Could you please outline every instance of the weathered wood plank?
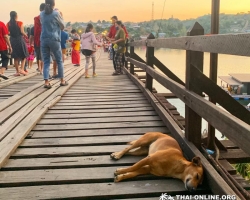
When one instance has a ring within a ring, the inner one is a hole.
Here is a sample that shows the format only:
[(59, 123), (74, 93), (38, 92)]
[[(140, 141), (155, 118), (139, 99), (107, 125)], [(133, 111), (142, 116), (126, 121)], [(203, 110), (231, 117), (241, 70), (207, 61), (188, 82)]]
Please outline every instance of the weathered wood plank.
[[(129, 112), (146, 111), (150, 111), (154, 110), (153, 108), (149, 106), (150, 107), (142, 107), (128, 108), (124, 108), (108, 109), (100, 109), (88, 110), (88, 113), (106, 113), (111, 112), (109, 113), (118, 112)], [(86, 113), (86, 111), (85, 109), (79, 110), (81, 109), (75, 110), (68, 110), (60, 109), (62, 110), (57, 109), (57, 110), (50, 109), (47, 113), (48, 114), (53, 114), (57, 113), (64, 114), (73, 113), (71, 114), (78, 113)]]
[(109, 155), (105, 155), (101, 156), (94, 156), (72, 157), (64, 157), (44, 158), (40, 158), (18, 159), (9, 159), (5, 166), (1, 169), (5, 171), (10, 170), (21, 170), (42, 169), (52, 169), (57, 168), (55, 169), (64, 168), (79, 168), (94, 167), (115, 166), (128, 165), (132, 165), (140, 160), (145, 157), (139, 156), (124, 156), (123, 159), (122, 159), (115, 161), (112, 158), (111, 160)]
[(84, 137), (64, 138), (57, 138), (37, 139), (27, 139), (19, 146), (22, 147), (50, 147), (69, 146), (82, 146), (103, 145), (110, 144), (108, 145), (126, 144), (131, 141), (138, 139), (142, 136), (140, 135), (122, 135), (118, 136), (108, 136), (88, 137)]
[(119, 151), (127, 147), (127, 145), (114, 145), (108, 146), (110, 145), (107, 145), (103, 146), (94, 146), (80, 147), (82, 148), (76, 147), (56, 147), (36, 148), (32, 148), (32, 152), (30, 148), (19, 148), (12, 156), (12, 158), (21, 158), (28, 157), (32, 158), (49, 157), (57, 157), (62, 156), (60, 157), (75, 156), (83, 156), (104, 155), (109, 155), (114, 152)]
[[(22, 85), (22, 81), (20, 84), (19, 82), (19, 87), (13, 89), (9, 88), (11, 87), (5, 88), (0, 89), (0, 91), (6, 90), (8, 91), (12, 91), (16, 94), (13, 94), (13, 96), (4, 101), (0, 104), (0, 111), (2, 111), (19, 100), (20, 99), (26, 96), (32, 92), (33, 91), (42, 86), (43, 86), (44, 82), (42, 81), (41, 80), (38, 84), (37, 81), (38, 81), (36, 77), (36, 80), (34, 81), (35, 85), (30, 86), (29, 84), (33, 84), (29, 82), (28, 87), (24, 87), (20, 92), (20, 85)], [(72, 68), (66, 68), (65, 72), (69, 71)], [(50, 83), (53, 84), (53, 82)]]
[(227, 152), (223, 151), (220, 151), (220, 157), (218, 158), (223, 159), (225, 159), (229, 161), (231, 163), (246, 163), (250, 162), (250, 155), (246, 153), (240, 149), (228, 149)]
[[(67, 199), (79, 198), (83, 200), (109, 200), (113, 198), (123, 198), (146, 197), (156, 196), (159, 197), (163, 193), (174, 194), (178, 194), (182, 193), (185, 189), (183, 183), (178, 180), (174, 179), (167, 179), (165, 180), (135, 181), (131, 181), (119, 183), (108, 182), (104, 183), (82, 184), (74, 184), (46, 186), (45, 185), (41, 186), (24, 187), (16, 188), (0, 188), (0, 192), (3, 198), (7, 199), (11, 197), (12, 200), (29, 199), (29, 200), (42, 199), (56, 199), (69, 198)], [(207, 187), (203, 192), (208, 192), (209, 190)], [(202, 193), (202, 188), (197, 190)]]
[(97, 136), (101, 136), (108, 135), (110, 136), (115, 135), (119, 136), (120, 135), (131, 135), (136, 134), (136, 135), (140, 134), (141, 135), (147, 132), (158, 132), (169, 133), (168, 129), (165, 127), (145, 127), (147, 128), (140, 127), (138, 128), (135, 127), (131, 128), (118, 128), (104, 129), (100, 129), (80, 130), (71, 130), (65, 131), (67, 130), (54, 131), (50, 130), (46, 131), (31, 131), (29, 135), (29, 138), (51, 138), (70, 137), (78, 137)]
[(47, 114), (43, 116), (43, 119), (69, 119), (86, 118), (90, 118), (107, 117), (120, 117), (127, 116), (125, 117), (134, 116), (155, 116), (157, 115), (155, 111), (143, 111), (139, 112), (122, 112), (116, 113), (118, 112), (112, 113), (99, 113), (98, 115), (93, 113), (89, 113), (75, 114)]
[(129, 101), (140, 101), (140, 102), (145, 100), (146, 99), (142, 97), (124, 98), (125, 97), (117, 98), (118, 97), (112, 98), (105, 98), (107, 99), (99, 98), (99, 97), (94, 99), (89, 98), (88, 100), (88, 98), (84, 99), (66, 99), (60, 100), (60, 103), (70, 103), (74, 102), (79, 103), (79, 102), (83, 103), (87, 102), (86, 103), (92, 102), (93, 103), (110, 103), (119, 101), (122, 102), (127, 103)]
[(131, 43), (130, 45), (137, 46), (144, 46), (147, 42), (147, 46), (151, 47), (162, 48), (179, 49), (186, 50), (206, 52), (224, 54), (244, 56), (250, 56), (250, 51), (248, 47), (250, 46), (250, 33), (245, 33), (243, 34), (224, 34), (204, 36), (192, 36), (172, 38), (156, 39), (148, 39), (145, 41), (140, 41)]
[(152, 121), (150, 122), (156, 121), (160, 121), (160, 118), (157, 116), (132, 116), (128, 117), (122, 116), (124, 117), (114, 117), (96, 118), (84, 118), (70, 119), (72, 118), (66, 119), (52, 119), (54, 120), (48, 119), (42, 119), (36, 124), (39, 125), (46, 125), (67, 124), (80, 124), (99, 123), (103, 123), (108, 122), (106, 123), (123, 122), (141, 122)]
[(124, 127), (122, 128), (141, 127), (161, 127), (165, 125), (161, 122), (163, 121), (159, 121), (149, 122), (151, 121), (143, 122), (134, 122), (130, 121), (132, 122), (125, 122), (109, 123), (105, 123), (87, 124), (70, 124), (52, 125), (37, 125), (33, 130), (75, 130), (94, 129), (113, 128), (119, 128)]
[(75, 105), (65, 106), (56, 105), (50, 110), (66, 110), (83, 109), (87, 110), (98, 109), (109, 109), (126, 108), (132, 108), (137, 107), (135, 108), (142, 107), (147, 107), (151, 106), (147, 103), (143, 104), (144, 103), (134, 103), (136, 104), (120, 105), (79, 105), (73, 106)]
[[(139, 99), (141, 100), (133, 100), (125, 101), (119, 100), (121, 101), (110, 101), (96, 102), (92, 102), (91, 105), (116, 105), (123, 104), (121, 105), (130, 104), (139, 104), (137, 103), (144, 104), (148, 104), (148, 103), (145, 99), (143, 100)], [(85, 102), (87, 103), (83, 102), (77, 102), (79, 101), (70, 102), (61, 102), (61, 101), (56, 104), (59, 106), (76, 106), (87, 105), (85, 104), (89, 105), (91, 103)]]

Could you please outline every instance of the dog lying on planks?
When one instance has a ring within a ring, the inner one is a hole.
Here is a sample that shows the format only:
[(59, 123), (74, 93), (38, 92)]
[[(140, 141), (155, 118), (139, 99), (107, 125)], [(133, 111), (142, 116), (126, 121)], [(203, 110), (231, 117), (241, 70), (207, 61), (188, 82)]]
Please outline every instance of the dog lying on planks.
[[(187, 190), (194, 192), (197, 188), (199, 184), (202, 184), (203, 178), (203, 168), (199, 157), (194, 157), (191, 162), (185, 159), (183, 155), (182, 151), (179, 145), (175, 139), (165, 134), (158, 132), (148, 132), (138, 139), (129, 143), (131, 146), (119, 152), (112, 153), (111, 158), (115, 160), (119, 160), (123, 155), (136, 155), (134, 156), (148, 155), (147, 157), (141, 160), (132, 166), (127, 168), (118, 168), (115, 172), (115, 182), (119, 182), (125, 179), (131, 178), (139, 175), (152, 174), (158, 176), (170, 177), (175, 178), (181, 179), (184, 183)], [(136, 149), (133, 151), (129, 150)]]

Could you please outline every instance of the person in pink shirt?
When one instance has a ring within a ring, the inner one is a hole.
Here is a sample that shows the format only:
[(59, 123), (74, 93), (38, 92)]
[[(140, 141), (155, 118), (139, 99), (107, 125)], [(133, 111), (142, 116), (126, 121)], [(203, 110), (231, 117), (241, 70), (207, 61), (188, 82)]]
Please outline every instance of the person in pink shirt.
[(96, 49), (96, 45), (103, 46), (103, 44), (97, 41), (95, 36), (93, 32), (93, 26), (92, 24), (88, 24), (86, 30), (84, 31), (86, 32), (81, 35), (81, 51), (83, 55), (85, 55), (86, 60), (85, 69), (85, 78), (89, 78), (90, 77), (88, 74), (88, 67), (90, 62), (90, 58), (92, 58), (93, 72), (93, 77), (95, 77), (97, 76), (96, 71), (96, 63), (95, 59)]

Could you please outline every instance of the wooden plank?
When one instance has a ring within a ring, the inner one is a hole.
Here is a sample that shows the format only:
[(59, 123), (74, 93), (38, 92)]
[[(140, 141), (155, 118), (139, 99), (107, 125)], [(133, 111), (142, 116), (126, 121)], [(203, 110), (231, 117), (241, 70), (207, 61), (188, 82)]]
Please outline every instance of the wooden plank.
[(39, 74), (38, 72), (34, 72), (32, 73), (27, 74), (29, 75), (24, 76), (20, 76), (16, 78), (7, 80), (2, 82), (0, 82), (0, 88), (3, 88), (7, 86), (11, 85), (15, 83), (17, 83), (24, 80), (28, 79)]
[[(42, 81), (41, 80), (38, 84), (37, 81), (36, 79), (36, 84), (34, 85), (29, 86), (31, 85), (28, 86), (30, 87), (25, 88), (20, 91), (20, 84), (22, 83), (19, 83), (19, 88), (14, 90), (16, 94), (15, 94), (11, 97), (6, 100), (0, 104), (0, 112), (2, 111), (19, 100), (24, 97), (31, 93), (33, 91), (42, 86), (43, 86), (44, 82)], [(9, 86), (6, 90), (10, 91), (10, 90)], [(68, 67), (65, 71), (67, 72), (69, 70)], [(4, 87), (4, 89), (1, 89), (1, 91), (5, 89)], [(53, 81), (50, 83), (53, 84)], [(16, 93), (17, 92), (19, 93)]]
[[(113, 101), (109, 102), (111, 101), (96, 102), (92, 102), (91, 105), (116, 105), (123, 104), (121, 105), (130, 104), (139, 104), (137, 103), (144, 104), (148, 104), (148, 103), (145, 99), (143, 100), (139, 100), (135, 101), (133, 100), (125, 101), (119, 100), (121, 101)], [(86, 105), (90, 105), (90, 103), (86, 102), (87, 103), (83, 102), (76, 102), (78, 101), (72, 102), (61, 102), (61, 101), (56, 104), (59, 106), (77, 106)]]
[(132, 122), (125, 122), (109, 123), (105, 123), (87, 124), (70, 124), (52, 125), (37, 125), (33, 130), (75, 130), (95, 129), (118, 128), (124, 127), (122, 128), (141, 127), (160, 127), (165, 125), (161, 122), (163, 121), (157, 121), (149, 122), (151, 121), (143, 122), (134, 122), (130, 121)]
[(68, 96), (69, 95), (78, 94), (76, 95), (85, 94), (99, 94), (97, 95), (104, 94), (108, 94), (106, 95), (111, 94), (109, 95), (122, 94), (131, 93), (131, 94), (135, 93), (135, 94), (139, 92), (139, 90), (122, 90), (112, 91), (114, 92), (110, 91), (104, 91), (98, 90), (100, 91), (92, 90), (88, 90), (90, 91), (86, 91), (70, 92), (66, 95)]
[(150, 122), (156, 121), (160, 121), (160, 118), (157, 116), (132, 116), (128, 117), (114, 117), (96, 118), (84, 118), (70, 119), (72, 118), (66, 119), (52, 119), (54, 120), (48, 119), (42, 119), (36, 124), (41, 125), (49, 125), (54, 124), (52, 125), (61, 124), (80, 124), (99, 123), (103, 123), (108, 122), (106, 123), (123, 122), (141, 122), (152, 121)]
[(111, 160), (109, 155), (105, 155), (101, 156), (95, 156), (73, 157), (64, 157), (44, 158), (40, 158), (18, 159), (9, 159), (5, 166), (0, 170), (6, 171), (9, 170), (23, 170), (44, 169), (50, 169), (75, 168), (98, 167), (111, 166), (132, 165), (140, 160), (145, 157), (139, 156), (125, 156), (121, 159), (116, 161), (112, 159)]
[(223, 167), (225, 169), (232, 175), (233, 175), (237, 174), (236, 170), (227, 160), (223, 159), (222, 160), (218, 160), (218, 161)]
[[(176, 179), (166, 179), (164, 180), (159, 180), (131, 181), (119, 183), (108, 182), (104, 183), (80, 184), (72, 184), (58, 185), (48, 186), (44, 185), (40, 186), (22, 187), (18, 188), (0, 188), (0, 192), (2, 195), (3, 199), (8, 199), (11, 197), (12, 200), (28, 199), (31, 200), (39, 198), (40, 199), (61, 199), (65, 198), (72, 199), (76, 198), (84, 200), (92, 200), (96, 199), (101, 200), (109, 200), (113, 198), (123, 198), (146, 197), (159, 197), (162, 193), (175, 194), (180, 194), (185, 190), (184, 185), (182, 182)], [(198, 188), (198, 193), (207, 192), (210, 190), (208, 188), (202, 189)]]
[(80, 130), (71, 130), (67, 131), (63, 130), (57, 131), (50, 131), (52, 130), (46, 131), (31, 131), (29, 135), (29, 138), (48, 138), (73, 137), (78, 137), (97, 136), (104, 136), (104, 135), (108, 136), (117, 135), (117, 136), (122, 135), (131, 135), (135, 134), (138, 135), (138, 134), (142, 135), (147, 132), (158, 132), (169, 133), (168, 129), (165, 127), (150, 127), (142, 128), (144, 127), (141, 127), (137, 128), (118, 128), (104, 129), (100, 129)]
[[(125, 93), (119, 92), (121, 93), (110, 93), (104, 94), (106, 93), (101, 94), (95, 93), (94, 95), (94, 93), (88, 96), (92, 96), (93, 98), (98, 97), (105, 96), (114, 97), (129, 96), (133, 97), (137, 97), (141, 95), (140, 93)], [(65, 94), (64, 97), (78, 97), (81, 95), (77, 94)]]
[(221, 34), (217, 35), (197, 36), (192, 36), (171, 38), (157, 39), (153, 39), (142, 41), (134, 42), (129, 45), (136, 46), (145, 46), (146, 42), (148, 47), (162, 48), (179, 49), (186, 50), (206, 52), (222, 54), (236, 55), (243, 56), (250, 56), (250, 51), (248, 47), (250, 46), (250, 33), (244, 33), (242, 34)]
[(176, 94), (170, 93), (156, 93), (157, 98), (158, 97), (171, 98), (178, 98), (174, 95)]
[[(46, 91), (48, 90), (40, 86), (36, 89), (32, 91), (28, 94), (26, 96), (22, 96), (25, 98), (22, 98), (14, 103), (15, 104), (9, 104), (9, 106), (0, 113), (0, 119), (1, 117), (0, 124), (1, 124), (5, 122), (8, 119), (16, 112), (19, 110), (33, 99), (37, 97), (43, 93), (45, 92), (50, 93), (48, 92)], [(58, 86), (59, 86), (59, 79), (50, 81), (51, 85)], [(65, 74), (66, 77), (75, 71), (67, 71)], [(28, 113), (36, 106), (31, 106), (29, 112), (25, 112)], [(37, 104), (40, 102), (34, 102)]]
[[(27, 117), (12, 130), (12, 132), (7, 135), (4, 140), (0, 142), (0, 167), (2, 167), (6, 161), (28, 134), (31, 130), (44, 114), (48, 109), (50, 107), (56, 103), (61, 97), (69, 88), (73, 83), (77, 81), (81, 76), (83, 72), (82, 73), (80, 69), (79, 70), (75, 70), (73, 74), (72, 73), (70, 77), (66, 77), (68, 81), (70, 79), (69, 85), (64, 87), (57, 88), (51, 89), (50, 90), (45, 92), (45, 93), (50, 92), (52, 93), (55, 89), (55, 91), (50, 97), (43, 101), (43, 103), (37, 106), (28, 117)], [(44, 99), (45, 98), (41, 96), (38, 98), (40, 98)]]
[[(88, 113), (106, 113), (111, 112), (109, 113), (116, 112), (129, 112), (146, 111), (150, 111), (155, 110), (151, 107), (136, 107), (134, 108), (124, 108), (108, 109), (102, 109), (88, 110)], [(70, 113), (74, 114), (72, 113), (86, 113), (86, 110), (82, 109), (83, 110), (77, 109), (79, 110), (55, 110), (51, 109), (46, 113), (49, 114), (61, 113), (63, 114), (67, 113), (66, 114)]]
[(239, 147), (232, 142), (233, 141), (227, 140), (220, 140), (220, 141), (225, 148), (230, 149), (238, 149)]
[(106, 145), (102, 146), (84, 146), (80, 148), (78, 147), (56, 147), (36, 148), (32, 148), (32, 152), (30, 148), (19, 148), (12, 156), (12, 158), (31, 158), (50, 157), (66, 157), (71, 156), (69, 157), (76, 156), (84, 156), (105, 155), (109, 155), (114, 152), (119, 151), (127, 147), (127, 145), (114, 145), (108, 146), (110, 145)]
[(138, 80), (135, 76), (131, 75), (126, 69), (125, 71), (126, 73), (134, 83), (138, 85), (138, 86), (144, 94), (155, 110), (161, 118), (164, 123), (168, 128), (175, 139), (177, 140), (186, 156), (190, 158), (190, 159), (195, 156), (199, 156), (201, 159), (202, 164), (206, 173), (207, 181), (213, 193), (221, 195), (226, 194), (231, 195), (235, 195), (234, 191), (229, 187), (229, 186), (221, 177), (211, 165), (207, 160), (195, 146), (185, 138), (183, 133), (179, 126), (177, 125), (173, 119), (161, 105), (149, 90), (145, 89), (144, 84)]
[(63, 103), (66, 102), (94, 102), (92, 103), (99, 102), (106, 102), (121, 101), (138, 101), (145, 100), (145, 98), (141, 97), (133, 97), (132, 99), (128, 97), (128, 98), (123, 97), (119, 98), (115, 97), (116, 98), (105, 98), (107, 99), (99, 98), (100, 97), (93, 99), (93, 96), (91, 100), (91, 98), (89, 98), (83, 99), (85, 98), (79, 99), (67, 99), (63, 98), (63, 99), (59, 101)]
[(43, 119), (69, 119), (86, 118), (90, 118), (107, 117), (120, 117), (127, 116), (125, 117), (134, 116), (155, 116), (157, 115), (155, 111), (143, 111), (139, 112), (124, 112), (106, 113), (98, 113), (98, 115), (94, 113), (90, 113), (74, 114), (47, 114), (43, 116)]
[(148, 107), (151, 105), (144, 103), (146, 104), (140, 103), (135, 103), (137, 104), (120, 105), (79, 105), (73, 106), (75, 105), (65, 106), (61, 106), (57, 105), (50, 109), (53, 110), (71, 110), (78, 109), (76, 110), (81, 109), (89, 110), (98, 109), (109, 109), (126, 108), (132, 108), (137, 107), (135, 108), (142, 107)]
[(18, 171), (8, 171), (0, 172), (0, 187), (25, 186), (30, 185), (30, 186), (47, 184), (46, 185), (62, 184), (71, 183), (84, 183), (93, 182), (93, 180), (97, 180), (99, 182), (103, 182), (112, 181), (114, 178), (114, 173), (117, 167), (96, 167), (94, 168), (84, 168), (62, 169), (56, 169), (38, 170), (34, 170), (28, 171), (30, 170)]
[(27, 139), (19, 146), (28, 148), (33, 147), (50, 147), (71, 146), (85, 146), (100, 145), (104, 145), (108, 144), (109, 145), (126, 144), (131, 141), (139, 139), (142, 135), (120, 135), (119, 137), (115, 136), (108, 136), (88, 137), (84, 137), (64, 138), (56, 138), (36, 139)]
[[(49, 90), (43, 88), (39, 88), (30, 93), (32, 96), (34, 92), (35, 94), (34, 99), (30, 99), (28, 94), (25, 98), (21, 99), (22, 104), (21, 103), (20, 105), (18, 100), (17, 103), (16, 103), (10, 106), (0, 114), (1, 115), (6, 115), (6, 119), (10, 114), (15, 113), (12, 117), (10, 117), (3, 125), (2, 123), (2, 127), (0, 131), (0, 141), (2, 141), (11, 130), (16, 126), (33, 110), (48, 97), (50, 96), (52, 92), (56, 90), (56, 88)], [(54, 84), (54, 86), (59, 86), (59, 80), (57, 80), (50, 84)], [(36, 95), (38, 97), (37, 92), (41, 93), (41, 95), (39, 98), (35, 98)], [(23, 108), (22, 105), (23, 103), (24, 104)], [(20, 110), (18, 110), (19, 108), (20, 106)], [(68, 72), (67, 75), (69, 74)], [(9, 115), (6, 114), (8, 113)], [(4, 121), (4, 116), (3, 119)]]
[(225, 159), (229, 161), (231, 163), (249, 163), (250, 161), (250, 155), (246, 153), (240, 149), (229, 149), (225, 152), (226, 151), (220, 151), (220, 157), (218, 158), (222, 159)]
[[(138, 66), (144, 69), (149, 73), (160, 83), (165, 87), (172, 91), (174, 91), (177, 97), (179, 98), (194, 111), (207, 121), (214, 127), (218, 130), (225, 135), (242, 149), (250, 155), (249, 140), (250, 142), (250, 125), (249, 125), (226, 112), (220, 109), (215, 105), (209, 102), (198, 95), (185, 89), (182, 85), (177, 84), (167, 77), (145, 65), (129, 58), (128, 58), (130, 62), (134, 62)], [(237, 133), (242, 133), (240, 138)]]

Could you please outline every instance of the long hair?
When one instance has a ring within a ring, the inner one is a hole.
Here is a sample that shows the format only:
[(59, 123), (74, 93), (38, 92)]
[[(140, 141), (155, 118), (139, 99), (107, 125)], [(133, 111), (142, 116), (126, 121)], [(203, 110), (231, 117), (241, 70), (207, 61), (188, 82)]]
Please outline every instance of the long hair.
[(46, 3), (45, 10), (45, 14), (51, 14), (53, 12), (53, 8), (55, 5), (55, 0), (45, 0), (45, 5)]
[(90, 32), (91, 30), (92, 28), (93, 30), (93, 25), (90, 23), (88, 24), (87, 25), (85, 32), (86, 33)]
[(17, 14), (15, 11), (11, 11), (10, 13), (10, 17), (9, 26), (8, 28), (11, 36), (14, 37), (16, 37), (20, 35), (21, 33), (20, 29), (17, 24), (16, 20)]

